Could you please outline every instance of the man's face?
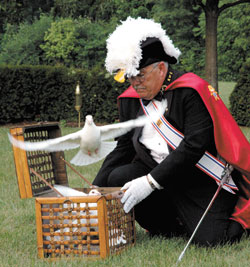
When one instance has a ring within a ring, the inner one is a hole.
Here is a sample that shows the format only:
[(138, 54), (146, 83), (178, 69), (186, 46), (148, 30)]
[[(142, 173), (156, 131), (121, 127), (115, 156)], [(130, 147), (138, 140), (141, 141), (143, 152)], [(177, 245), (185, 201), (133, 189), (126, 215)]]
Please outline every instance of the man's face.
[[(166, 68), (164, 62), (157, 62), (159, 63), (154, 63), (140, 70), (140, 72), (137, 76), (131, 77), (130, 76), (129, 81), (133, 87), (142, 99), (150, 100), (154, 98), (158, 93), (160, 90), (164, 80), (166, 73)], [(165, 71), (163, 71), (163, 68), (165, 68)]]

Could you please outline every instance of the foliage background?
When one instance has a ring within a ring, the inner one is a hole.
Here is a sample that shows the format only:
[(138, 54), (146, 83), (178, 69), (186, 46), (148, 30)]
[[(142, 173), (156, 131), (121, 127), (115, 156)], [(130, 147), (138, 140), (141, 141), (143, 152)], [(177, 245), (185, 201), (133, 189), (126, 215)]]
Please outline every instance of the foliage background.
[(234, 89), (234, 90), (230, 96), (229, 100), (230, 102), (230, 110), (235, 119), (239, 125), (250, 127), (250, 74), (249, 76), (250, 70), (250, 58), (242, 67), (240, 70), (240, 76)]
[[(98, 65), (104, 66), (104, 61), (106, 53), (106, 39), (120, 21), (125, 20), (128, 16), (150, 18), (161, 24), (175, 44), (182, 52), (179, 68), (194, 72), (202, 76), (204, 71), (205, 35), (205, 22), (204, 13), (193, 1), (183, 0), (179, 1), (171, 0), (153, 0), (131, 1), (117, 0), (113, 1), (109, 0), (104, 1), (100, 0), (59, 0), (35, 1), (27, 0), (23, 1), (17, 0), (11, 1), (3, 0), (0, 5), (0, 35), (0, 62), (14, 65), (25, 64), (38, 64), (61, 65), (80, 68), (85, 67), (92, 67)], [(218, 46), (219, 80), (235, 81), (238, 77), (239, 69), (249, 56), (250, 17), (248, 15), (250, 11), (250, 5), (246, 3), (225, 10), (219, 18), (218, 31)], [(229, 0), (220, 0), (221, 5)]]
[[(195, 5), (195, 1), (183, 0), (155, 0), (130, 1), (118, 0), (53, 0), (39, 1), (25, 0), (2, 0), (0, 4), (0, 90), (0, 123), (15, 122), (21, 120), (53, 120), (70, 119), (76, 115), (74, 109), (74, 91), (77, 80), (81, 81), (82, 96), (83, 100), (82, 117), (89, 113), (94, 115), (96, 120), (110, 122), (117, 120), (116, 96), (128, 85), (114, 84), (111, 76), (107, 74), (104, 64), (106, 53), (106, 39), (120, 21), (125, 20), (128, 16), (135, 17), (151, 18), (160, 23), (174, 43), (182, 52), (177, 69), (194, 72), (204, 78), (205, 62), (205, 22), (204, 13), (200, 7)], [(218, 29), (218, 49), (219, 81), (236, 81), (240, 79), (240, 70), (245, 62), (250, 58), (249, 39), (250, 31), (249, 2), (224, 10), (219, 18)], [(242, 112), (241, 106), (237, 105), (239, 112), (234, 108), (234, 113), (238, 113), (238, 117), (247, 114), (244, 123), (248, 120), (250, 111)], [(45, 65), (55, 67), (55, 72), (51, 71), (44, 75)], [(247, 87), (241, 87), (241, 95), (246, 94)], [(219, 0), (220, 6), (230, 0)], [(26, 70), (21, 70), (22, 66), (26, 66)], [(34, 69), (40, 66), (40, 71)], [(12, 67), (16, 66), (15, 72)]]
[(103, 68), (97, 66), (93, 67), (91, 71), (87, 69), (71, 69), (61, 66), (34, 66), (28, 65), (12, 66), (0, 66), (0, 124), (21, 122), (24, 121), (49, 121), (72, 120), (77, 119), (77, 114), (74, 107), (75, 103), (75, 97), (74, 93), (77, 82), (79, 82), (81, 90), (82, 102), (81, 116), (82, 118), (89, 114), (93, 114), (97, 122), (113, 122), (118, 118), (117, 99), (118, 95), (122, 92), (124, 86), (115, 82), (109, 75), (105, 75)]

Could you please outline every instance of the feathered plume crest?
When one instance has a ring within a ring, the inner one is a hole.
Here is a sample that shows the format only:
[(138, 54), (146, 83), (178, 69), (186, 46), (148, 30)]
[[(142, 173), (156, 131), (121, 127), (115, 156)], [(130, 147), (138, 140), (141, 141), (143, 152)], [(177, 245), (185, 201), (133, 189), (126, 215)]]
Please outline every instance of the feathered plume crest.
[(117, 26), (116, 30), (111, 34), (107, 40), (107, 55), (105, 63), (105, 66), (108, 72), (113, 73), (118, 70), (123, 69), (128, 77), (135, 76), (139, 73), (138, 69), (140, 61), (142, 57), (142, 50), (140, 46), (142, 41), (144, 41), (149, 37), (154, 37), (159, 39), (162, 43), (164, 50), (168, 55), (176, 58), (177, 61), (181, 53), (179, 49), (174, 46), (171, 39), (167, 36), (165, 30), (162, 29), (161, 24), (157, 23), (150, 19), (144, 19), (140, 17), (136, 19), (129, 17), (126, 20), (121, 22), (121, 25)]

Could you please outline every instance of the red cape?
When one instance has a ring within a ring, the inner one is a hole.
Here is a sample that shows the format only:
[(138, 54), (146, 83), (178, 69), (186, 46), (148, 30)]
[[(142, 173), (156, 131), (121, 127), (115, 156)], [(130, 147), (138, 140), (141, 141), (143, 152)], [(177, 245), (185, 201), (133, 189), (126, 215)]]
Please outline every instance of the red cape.
[[(172, 90), (181, 87), (189, 87), (194, 89), (198, 92), (211, 116), (214, 127), (214, 137), (217, 150), (221, 157), (237, 169), (243, 174), (240, 183), (241, 190), (244, 191), (248, 199), (240, 197), (235, 209), (232, 219), (233, 219), (241, 223), (243, 227), (250, 228), (250, 144), (242, 132), (234, 119), (217, 93), (210, 84), (198, 76), (192, 73), (186, 73), (167, 86), (166, 90)], [(118, 97), (126, 97), (139, 98), (139, 96), (133, 87), (131, 86)]]

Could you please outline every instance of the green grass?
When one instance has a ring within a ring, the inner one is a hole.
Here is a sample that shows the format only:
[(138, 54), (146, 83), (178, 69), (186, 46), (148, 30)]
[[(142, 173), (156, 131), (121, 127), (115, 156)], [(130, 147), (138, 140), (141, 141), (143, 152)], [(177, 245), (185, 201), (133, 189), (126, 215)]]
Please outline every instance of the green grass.
[(227, 107), (229, 107), (229, 97), (236, 83), (228, 82), (219, 82), (219, 94), (221, 98)]
[[(58, 260), (54, 262), (49, 262), (45, 260), (39, 260), (37, 256), (36, 235), (35, 214), (34, 199), (21, 200), (19, 197), (12, 149), (7, 137), (8, 127), (0, 127), (0, 233), (0, 267), (15, 266), (58, 266), (62, 267), (77, 266), (156, 266), (175, 266), (176, 260), (186, 244), (186, 240), (179, 238), (170, 239), (156, 238), (150, 239), (144, 231), (137, 224), (137, 241), (135, 246), (129, 249), (120, 255), (111, 257), (105, 260), (100, 260), (92, 262), (88, 262), (83, 259), (79, 260)], [(178, 266), (202, 266), (206, 267), (245, 266), (249, 266), (250, 258), (250, 240), (245, 237), (239, 243), (231, 246), (227, 245), (214, 248), (202, 248), (191, 245), (188, 249), (180, 265)], [(101, 162), (85, 167), (77, 167), (77, 170), (83, 174), (88, 180), (92, 181), (101, 165)], [(88, 187), (82, 180), (69, 169), (67, 169), (69, 181), (71, 187)], [(233, 83), (220, 83), (220, 96), (226, 103), (233, 86)], [(69, 151), (64, 154), (67, 160), (71, 159), (76, 151)], [(62, 127), (63, 135), (74, 131), (77, 129)], [(250, 128), (242, 128), (249, 141), (250, 139)]]

